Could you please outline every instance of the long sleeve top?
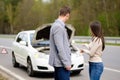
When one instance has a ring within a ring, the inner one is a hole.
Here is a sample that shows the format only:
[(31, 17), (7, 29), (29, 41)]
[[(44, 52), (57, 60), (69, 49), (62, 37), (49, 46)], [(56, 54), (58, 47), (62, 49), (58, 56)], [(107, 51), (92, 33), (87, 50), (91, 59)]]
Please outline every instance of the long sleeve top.
[(66, 29), (65, 28), (65, 24), (59, 19), (57, 19), (53, 24), (51, 28), (50, 35), (50, 50), (49, 63), (51, 66), (58, 67), (62, 67), (71, 66), (71, 51), (69, 45), (70, 47), (70, 45)]
[(102, 62), (102, 57), (101, 59), (102, 55), (102, 52), (103, 54), (102, 49), (102, 42), (101, 38), (96, 37), (92, 40), (93, 41), (88, 44), (86, 44), (87, 49), (84, 49), (82, 50), (90, 56), (89, 61), (92, 62)]

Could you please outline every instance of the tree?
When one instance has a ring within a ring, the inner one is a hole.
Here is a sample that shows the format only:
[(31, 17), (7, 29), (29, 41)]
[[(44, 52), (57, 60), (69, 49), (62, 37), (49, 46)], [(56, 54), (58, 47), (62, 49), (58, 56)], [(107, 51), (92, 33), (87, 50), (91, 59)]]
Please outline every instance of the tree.
[(2, 29), (3, 33), (13, 33), (13, 27), (15, 14), (17, 3), (21, 0), (2, 0), (4, 1), (0, 1), (1, 4), (2, 2), (2, 8), (1, 6), (3, 14), (2, 17), (1, 21), (2, 20), (3, 20), (2, 23), (1, 28), (3, 25), (3, 29), (2, 27), (3, 31)]

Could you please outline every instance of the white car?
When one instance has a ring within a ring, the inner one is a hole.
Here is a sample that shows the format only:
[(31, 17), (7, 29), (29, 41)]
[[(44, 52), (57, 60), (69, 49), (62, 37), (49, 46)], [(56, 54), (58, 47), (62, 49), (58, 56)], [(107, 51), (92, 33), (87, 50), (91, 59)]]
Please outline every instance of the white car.
[[(29, 76), (34, 76), (34, 73), (37, 72), (53, 73), (54, 72), (54, 68), (48, 64), (49, 56), (49, 37), (50, 29), (52, 24), (47, 24), (42, 26), (41, 26), (35, 30), (25, 31), (23, 31), (19, 32), (15, 39), (13, 43), (12, 52), (12, 62), (14, 67), (19, 67), (19, 63), (20, 64), (24, 66), (27, 67), (27, 72)], [(67, 29), (69, 39), (71, 42), (71, 46), (70, 46), (72, 54), (71, 52), (72, 65), (71, 72), (72, 73), (74, 73), (79, 74), (84, 68), (84, 58), (82, 54), (80, 54), (79, 48), (78, 48), (72, 44), (72, 38), (74, 34), (74, 29), (71, 25), (67, 25), (66, 27), (66, 31)]]

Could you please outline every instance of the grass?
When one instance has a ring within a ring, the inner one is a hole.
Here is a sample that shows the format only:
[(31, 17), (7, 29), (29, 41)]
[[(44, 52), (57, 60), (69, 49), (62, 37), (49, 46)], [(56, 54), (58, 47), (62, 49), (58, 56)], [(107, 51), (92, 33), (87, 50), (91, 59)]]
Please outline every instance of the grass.
[[(7, 38), (14, 39), (16, 35), (4, 35), (0, 34), (0, 38)], [(114, 43), (106, 43), (106, 45), (119, 46), (120, 46), (120, 44)], [(78, 43), (83, 44), (88, 42), (85, 42), (75, 41), (75, 43)]]
[(110, 43), (106, 43), (106, 45), (118, 46), (120, 46), (120, 44)]
[(16, 35), (1, 35), (0, 33), (0, 38), (13, 38), (14, 40), (15, 36)]
[[(109, 45), (116, 46), (120, 46), (120, 44), (111, 43), (107, 43), (104, 45)], [(88, 42), (82, 42), (76, 41), (75, 43), (84, 44)]]
[(9, 80), (5, 77), (4, 77), (0, 72), (0, 80)]

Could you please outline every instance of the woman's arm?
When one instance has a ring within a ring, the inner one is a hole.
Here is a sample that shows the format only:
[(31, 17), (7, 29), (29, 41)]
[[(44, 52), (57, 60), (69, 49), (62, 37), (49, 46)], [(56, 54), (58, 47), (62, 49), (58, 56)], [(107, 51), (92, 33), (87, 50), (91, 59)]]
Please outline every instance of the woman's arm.
[(101, 39), (97, 39), (96, 41), (96, 39), (88, 45), (88, 48), (90, 49), (83, 49), (83, 53), (84, 52), (90, 55), (91, 56), (93, 56), (96, 52), (98, 48), (98, 47), (102, 45)]

